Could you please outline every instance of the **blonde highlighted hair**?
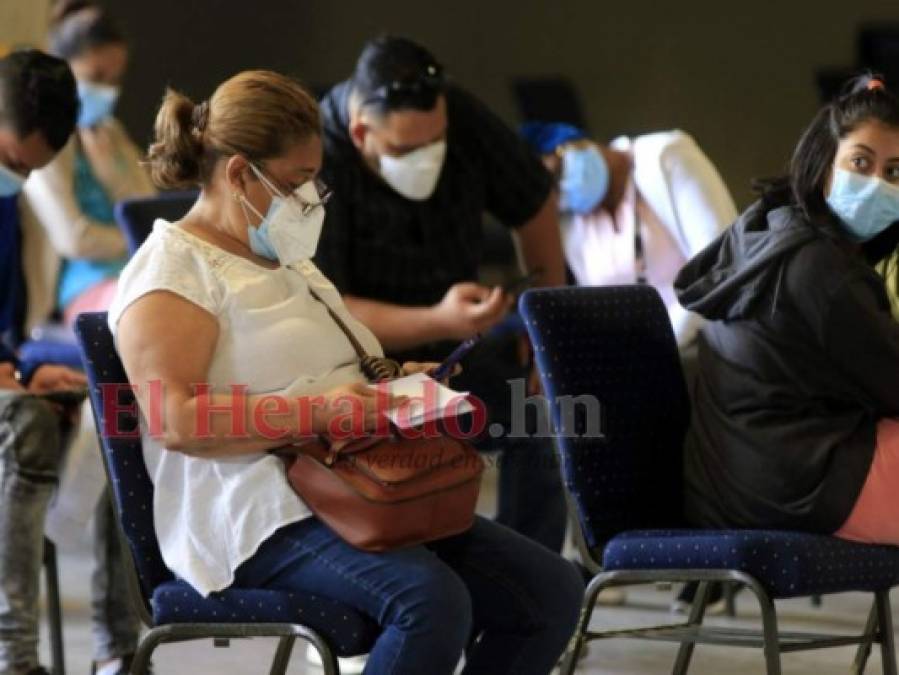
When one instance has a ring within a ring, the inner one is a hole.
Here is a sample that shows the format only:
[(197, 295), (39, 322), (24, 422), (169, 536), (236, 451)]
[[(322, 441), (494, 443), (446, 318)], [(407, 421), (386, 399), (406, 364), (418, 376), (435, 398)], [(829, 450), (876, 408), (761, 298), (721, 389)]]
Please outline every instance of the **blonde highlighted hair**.
[(271, 71), (255, 70), (242, 72), (221, 84), (208, 101), (197, 104), (182, 94), (170, 89), (166, 93), (155, 121), (155, 140), (148, 150), (148, 161), (153, 181), (161, 188), (185, 188), (207, 184), (218, 158), (238, 154), (254, 162), (280, 156), (293, 144), (321, 133), (321, 123), (318, 105), (312, 95), (293, 79)]

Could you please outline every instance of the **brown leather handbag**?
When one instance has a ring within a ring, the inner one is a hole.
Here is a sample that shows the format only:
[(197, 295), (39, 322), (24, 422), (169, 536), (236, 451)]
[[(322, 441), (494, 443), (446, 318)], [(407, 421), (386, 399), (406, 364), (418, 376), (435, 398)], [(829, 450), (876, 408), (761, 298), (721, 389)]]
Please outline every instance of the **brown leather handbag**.
[[(444, 435), (433, 438), (401, 438), (394, 434), (388, 438), (376, 437), (356, 440), (342, 446), (319, 440), (298, 446), (288, 464), (287, 477), (292, 487), (315, 514), (348, 544), (366, 551), (384, 551), (444, 538), (468, 530), (473, 523), (484, 463), (477, 451), (465, 441)], [(387, 360), (367, 355), (359, 342), (337, 314), (310, 289), (314, 298), (323, 304), (354, 346), (367, 377), (373, 380), (381, 379), (394, 368)]]

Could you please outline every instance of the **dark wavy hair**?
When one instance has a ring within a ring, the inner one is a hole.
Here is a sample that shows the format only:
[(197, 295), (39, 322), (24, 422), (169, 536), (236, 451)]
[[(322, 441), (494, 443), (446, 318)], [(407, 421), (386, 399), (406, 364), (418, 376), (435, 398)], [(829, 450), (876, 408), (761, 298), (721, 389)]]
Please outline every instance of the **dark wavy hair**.
[(66, 61), (37, 50), (23, 50), (13, 52), (0, 60), (0, 123), (12, 129), (19, 138), (24, 138), (34, 132), (39, 132), (53, 150), (58, 151), (65, 145), (74, 128), (79, 108), (75, 79)]
[(401, 37), (382, 35), (367, 42), (358, 58), (352, 78), (352, 90), (359, 103), (372, 113), (383, 116), (391, 112), (410, 109), (424, 111), (433, 109), (439, 96), (445, 90), (445, 79), (443, 68), (429, 51), (414, 41)]
[[(802, 135), (791, 158), (788, 175), (774, 179), (756, 181), (755, 186), (761, 193), (769, 208), (790, 204), (800, 209), (812, 225), (827, 233), (839, 232), (839, 221), (826, 203), (825, 192), (840, 141), (862, 124), (875, 121), (899, 130), (899, 100), (886, 85), (884, 77), (869, 72), (850, 79), (844, 86), (839, 96), (819, 110)], [(899, 223), (894, 223), (887, 230), (863, 245), (864, 256), (873, 264), (890, 257), (899, 248)]]

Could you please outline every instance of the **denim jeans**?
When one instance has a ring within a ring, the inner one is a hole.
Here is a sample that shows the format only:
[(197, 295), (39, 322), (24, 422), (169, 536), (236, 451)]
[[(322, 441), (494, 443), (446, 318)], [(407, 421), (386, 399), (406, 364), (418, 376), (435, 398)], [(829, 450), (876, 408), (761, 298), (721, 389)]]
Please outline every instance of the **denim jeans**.
[(551, 671), (569, 639), (576, 624), (583, 593), (582, 578), (573, 565), (542, 546), (494, 522), (479, 518), (468, 532), (430, 544), (379, 553), (363, 552), (346, 544), (316, 518), (310, 518), (280, 529), (260, 547), (259, 551), (236, 571), (235, 587), (314, 591), (344, 603), (372, 617), (383, 629), (370, 654), (365, 671), (367, 675), (449, 675), (466, 651), (465, 673), (543, 675)]
[[(47, 506), (58, 481), (58, 473), (66, 442), (66, 434), (55, 411), (40, 399), (3, 390), (0, 394), (0, 675), (17, 674), (37, 666), (38, 628), (38, 597), (43, 548), (43, 527)], [(93, 582), (96, 657), (99, 661), (135, 651), (138, 633), (137, 620), (129, 605), (124, 572), (115, 535), (114, 521), (108, 517), (109, 499), (103, 499), (98, 507), (95, 554), (96, 569)]]
[(567, 521), (567, 507), (558, 460), (551, 438), (536, 438), (505, 438), (497, 447), (503, 448), (500, 460), (496, 521), (537, 542), (555, 552), (561, 552), (564, 543)]

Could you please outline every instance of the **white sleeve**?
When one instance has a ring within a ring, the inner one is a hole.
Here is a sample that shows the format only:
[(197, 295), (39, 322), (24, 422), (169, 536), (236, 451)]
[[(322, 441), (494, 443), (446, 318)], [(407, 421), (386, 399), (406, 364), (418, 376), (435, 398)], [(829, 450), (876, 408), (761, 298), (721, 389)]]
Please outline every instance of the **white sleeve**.
[(34, 171), (25, 183), (24, 192), (30, 207), (47, 233), (54, 248), (60, 256), (73, 259), (84, 258), (96, 260), (111, 260), (125, 257), (127, 253), (125, 240), (118, 228), (96, 221), (81, 211), (76, 198), (74, 188), (74, 168), (75, 142), (74, 135), (65, 147), (53, 161), (44, 168)]
[[(157, 226), (152, 235), (140, 248), (121, 273), (117, 288), (117, 292), (108, 312), (108, 322), (111, 330), (115, 336), (118, 322), (125, 310), (133, 303), (146, 294), (157, 291), (167, 291), (182, 297), (215, 316), (219, 314), (222, 301), (221, 285), (207, 253), (199, 246), (193, 245), (175, 233), (165, 231)], [(166, 229), (177, 226), (165, 224)]]
[(684, 249), (683, 253), (688, 260), (698, 253), (736, 220), (738, 214), (733, 200), (722, 178), (712, 163), (689, 134), (680, 131), (672, 132), (671, 140), (662, 151), (660, 163), (669, 194), (677, 237)]

